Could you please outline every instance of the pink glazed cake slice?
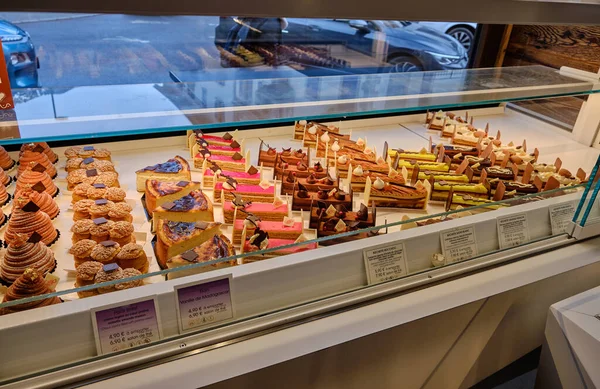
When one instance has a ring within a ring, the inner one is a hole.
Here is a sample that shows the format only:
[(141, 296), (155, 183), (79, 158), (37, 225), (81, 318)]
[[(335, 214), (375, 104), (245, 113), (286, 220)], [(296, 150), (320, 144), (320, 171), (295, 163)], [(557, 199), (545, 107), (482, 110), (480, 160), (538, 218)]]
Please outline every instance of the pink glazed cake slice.
[[(311, 242), (309, 243), (299, 243), (294, 246), (284, 248), (263, 254), (252, 255), (242, 258), (242, 263), (248, 263), (262, 260), (284, 255), (293, 254), (318, 248), (316, 242)], [(268, 249), (294, 244), (296, 240), (286, 239), (277, 239), (269, 237)], [(244, 245), (244, 253), (249, 253), (255, 251), (259, 251), (259, 249), (255, 246), (246, 241)]]
[[(273, 202), (275, 195), (275, 188), (274, 184), (264, 189), (261, 185), (242, 184), (238, 184), (235, 190), (232, 191), (225, 189), (225, 200), (230, 201), (234, 200), (233, 192), (242, 196), (244, 200), (255, 202)], [(223, 182), (217, 182), (214, 186), (214, 202), (220, 203), (221, 199), (221, 193), (223, 190)]]
[[(271, 238), (280, 239), (291, 239), (295, 241), (303, 232), (303, 227), (302, 222), (295, 221), (293, 225), (289, 226), (283, 225), (283, 222), (275, 221), (260, 221), (259, 223), (260, 229), (267, 232)], [(239, 219), (234, 222), (233, 239), (234, 244), (240, 244), (245, 221)], [(251, 236), (255, 228), (247, 228), (247, 237)]]
[[(289, 214), (288, 204), (284, 204), (280, 206), (276, 207), (271, 203), (265, 203), (253, 202), (243, 208), (239, 207), (235, 217), (242, 220), (246, 218), (247, 212), (252, 213), (264, 221), (277, 221), (282, 222), (284, 218)], [(233, 222), (235, 207), (231, 201), (226, 201), (223, 206), (224, 220), (228, 224)]]
[[(218, 178), (218, 182), (225, 182), (227, 176), (234, 178), (237, 182), (243, 184), (247, 184), (258, 185), (260, 182), (260, 173), (253, 174), (249, 174), (245, 172), (227, 171), (222, 171), (220, 176)], [(203, 174), (203, 182), (204, 188), (212, 188), (214, 184), (213, 182), (214, 176), (214, 172), (210, 169), (207, 168)]]

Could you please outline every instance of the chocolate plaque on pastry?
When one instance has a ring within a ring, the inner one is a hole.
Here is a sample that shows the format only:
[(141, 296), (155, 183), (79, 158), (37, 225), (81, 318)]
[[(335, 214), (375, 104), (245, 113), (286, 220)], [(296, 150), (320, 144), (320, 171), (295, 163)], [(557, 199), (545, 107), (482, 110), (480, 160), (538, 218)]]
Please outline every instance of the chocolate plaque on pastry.
[(209, 223), (207, 222), (202, 221), (198, 221), (196, 222), (195, 223), (195, 228), (199, 229), (204, 230), (209, 226)]
[(94, 224), (99, 225), (107, 223), (109, 221), (106, 218), (102, 217), (98, 218), (93, 219)]
[(101, 245), (105, 247), (111, 247), (116, 245), (117, 243), (117, 242), (110, 240), (106, 240), (108, 241), (104, 241), (100, 242)]
[(40, 163), (38, 163), (34, 166), (33, 166), (31, 170), (37, 172), (41, 173), (46, 171), (46, 167)]
[(227, 133), (224, 134), (223, 137), (224, 140), (229, 140), (233, 139), (233, 136), (227, 132)]
[(247, 172), (249, 175), (253, 175), (258, 173), (258, 169), (252, 165), (251, 165), (248, 170)]
[(95, 150), (94, 146), (84, 146), (83, 149), (85, 151), (93, 151)]
[(41, 241), (43, 237), (42, 236), (42, 235), (36, 232), (33, 232), (31, 236), (28, 238), (27, 242), (30, 243), (37, 243)]
[(31, 150), (37, 153), (43, 153), (45, 151), (43, 146), (39, 144), (35, 144), (37, 145)]
[(176, 185), (180, 187), (185, 187), (190, 183), (187, 181), (179, 181)]
[(37, 212), (40, 208), (39, 206), (32, 201), (29, 201), (26, 205), (21, 208), (23, 211), (28, 212)]
[(191, 262), (197, 262), (197, 258), (200, 256), (193, 250), (189, 250), (181, 254), (181, 257), (185, 260)]
[(96, 169), (88, 169), (90, 170), (86, 170), (86, 176), (89, 177), (93, 177), (98, 175), (98, 173)]
[(93, 187), (98, 189), (102, 189), (106, 188), (106, 185), (102, 183), (97, 183), (93, 184)]
[(173, 202), (167, 202), (162, 204), (162, 207), (167, 210), (170, 210), (175, 207), (176, 204)]
[(93, 162), (94, 162), (94, 158), (90, 157), (85, 159), (81, 162), (84, 164), (89, 164)]
[(237, 141), (233, 140), (230, 145), (230, 147), (235, 148), (239, 148), (241, 146)]
[(233, 160), (238, 161), (243, 159), (243, 157), (240, 153), (236, 152), (232, 157)]
[(117, 263), (110, 263), (103, 266), (103, 270), (106, 272), (111, 272), (117, 270), (119, 267)]
[(104, 199), (97, 199), (96, 201), (95, 199), (95, 204), (98, 205), (104, 205), (108, 204), (108, 200)]
[(30, 188), (39, 193), (40, 193), (44, 192), (46, 189), (45, 185), (41, 182), (39, 182)]

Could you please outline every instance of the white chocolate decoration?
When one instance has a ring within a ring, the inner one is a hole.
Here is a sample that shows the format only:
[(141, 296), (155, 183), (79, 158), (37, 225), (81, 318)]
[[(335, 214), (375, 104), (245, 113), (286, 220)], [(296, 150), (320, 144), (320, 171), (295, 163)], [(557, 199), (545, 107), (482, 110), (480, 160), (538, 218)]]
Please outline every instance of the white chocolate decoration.
[(365, 141), (361, 138), (359, 138), (356, 142), (357, 145), (359, 146), (363, 146), (365, 145)]
[(260, 250), (264, 250), (268, 248), (269, 246), (269, 240), (270, 239), (266, 238), (260, 243)]
[(309, 127), (307, 131), (308, 133), (313, 135), (317, 133), (317, 127), (313, 125), (314, 126)]
[(326, 212), (325, 212), (328, 217), (333, 217), (335, 215), (336, 211), (335, 207), (332, 205), (330, 205), (326, 210)]
[(353, 170), (352, 174), (356, 176), (363, 176), (364, 172), (362, 167), (363, 166), (359, 165)]
[(377, 177), (375, 181), (374, 181), (372, 185), (374, 189), (381, 190), (385, 187), (385, 182), (378, 177)]
[(304, 234), (301, 234), (296, 240), (294, 243), (301, 243), (307, 241), (307, 239)]
[(427, 154), (429, 153), (427, 149), (423, 147), (419, 152), (419, 154)]
[(283, 225), (284, 226), (289, 227), (293, 227), (295, 223), (295, 220), (293, 218), (285, 216), (282, 223)]
[(305, 120), (301, 120), (297, 123), (302, 126), (303, 126), (307, 125), (307, 121)]
[(235, 190), (235, 186), (230, 184), (231, 183), (225, 182), (224, 182), (222, 186), (224, 189), (231, 190)]
[(391, 179), (398, 177), (396, 176), (400, 176), (399, 175), (398, 171), (394, 170), (395, 169), (390, 168), (388, 175), (388, 177), (393, 178)]
[(346, 229), (346, 225), (342, 219), (340, 219), (337, 223), (334, 228), (336, 232), (344, 232)]
[(336, 140), (331, 147), (331, 150), (335, 152), (339, 151), (340, 149), (340, 147), (337, 140)]
[(273, 203), (273, 207), (276, 208), (278, 208), (285, 204), (285, 203), (282, 199), (277, 196), (275, 196)]
[(338, 190), (337, 188), (333, 188), (332, 190), (328, 192), (328, 196), (331, 197), (335, 195), (335, 194)]
[(443, 266), (445, 263), (445, 259), (444, 255), (439, 253), (434, 253), (436, 254), (433, 254), (431, 262), (434, 267), (436, 267)]
[(273, 185), (267, 181), (264, 180), (259, 183), (259, 185), (260, 187), (266, 190), (267, 189), (271, 187)]
[(348, 160), (346, 155), (340, 155), (342, 156), (338, 157), (338, 160), (337, 160), (339, 164), (346, 164)]
[(382, 158), (384, 157), (380, 156), (377, 159), (377, 164), (386, 164), (386, 161)]
[(254, 229), (256, 227), (255, 223), (250, 220), (246, 219), (244, 221), (244, 225), (248, 228)]
[(330, 136), (329, 138), (328, 132), (325, 132), (320, 138), (321, 141), (325, 143), (328, 143), (330, 140)]
[(365, 154), (369, 155), (373, 153), (373, 151), (370, 147), (366, 146), (368, 147), (365, 147), (364, 152)]

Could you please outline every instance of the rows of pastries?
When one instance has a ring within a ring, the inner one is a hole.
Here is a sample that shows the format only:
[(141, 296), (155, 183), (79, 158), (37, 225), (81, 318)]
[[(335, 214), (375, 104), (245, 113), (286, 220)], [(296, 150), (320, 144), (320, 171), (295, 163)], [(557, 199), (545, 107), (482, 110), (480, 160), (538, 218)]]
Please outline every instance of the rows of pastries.
[[(61, 158), (44, 142), (23, 144), (17, 161), (0, 148), (0, 202), (11, 214), (0, 212), (4, 248), (0, 260), (0, 283), (5, 286), (3, 302), (51, 292), (56, 286), (56, 255), (68, 255), (70, 285), (79, 288), (75, 296), (83, 298), (144, 285), (147, 280), (143, 275), (151, 270), (168, 269), (167, 279), (259, 261), (385, 233), (386, 213), (408, 211), (419, 216), (427, 214), (432, 204), (439, 208), (463, 210), (450, 216), (403, 223), (402, 229), (427, 225), (505, 206), (496, 201), (577, 185), (586, 180), (586, 174), (580, 168), (575, 175), (563, 168), (561, 159), (543, 162), (538, 149), (529, 150), (525, 142), (504, 142), (499, 131), (493, 136), (489, 125), (482, 129), (474, 126), (473, 119), (443, 112), (426, 113), (424, 123), (430, 135), (429, 144), (417, 150), (402, 149), (393, 144), (371, 144), (364, 138), (353, 139), (351, 130), (345, 133), (338, 126), (306, 121), (296, 122), (291, 135), (298, 147), (287, 148), (261, 141), (254, 159), (241, 131), (219, 135), (193, 131), (188, 133), (187, 144), (189, 155), (176, 155), (147, 166), (135, 166), (135, 174), (120, 175), (110, 150), (89, 145), (68, 147)], [(49, 298), (4, 308), (3, 314), (62, 302), (60, 298)], [(54, 245), (58, 239), (69, 244), (66, 252), (56, 252)], [(141, 209), (144, 215), (144, 223), (135, 223), (133, 214)], [(71, 204), (61, 212), (56, 201), (59, 197)], [(97, 283), (124, 280), (119, 283), (96, 287)], [(437, 256), (432, 262), (433, 266), (445, 263)]]

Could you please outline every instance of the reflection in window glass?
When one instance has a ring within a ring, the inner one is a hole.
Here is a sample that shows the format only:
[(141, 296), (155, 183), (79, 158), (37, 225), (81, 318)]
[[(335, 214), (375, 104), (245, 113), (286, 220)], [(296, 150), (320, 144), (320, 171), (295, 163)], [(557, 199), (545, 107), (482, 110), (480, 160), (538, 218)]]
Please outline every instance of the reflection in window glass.
[(332, 19), (252, 18), (237, 16), (162, 16), (29, 13), (0, 13), (0, 34), (13, 88), (36, 87), (67, 87), (89, 85), (156, 83), (160, 82), (302, 77), (457, 69), (466, 67), (473, 47), (476, 25), (467, 23), (432, 23), (397, 21)]

